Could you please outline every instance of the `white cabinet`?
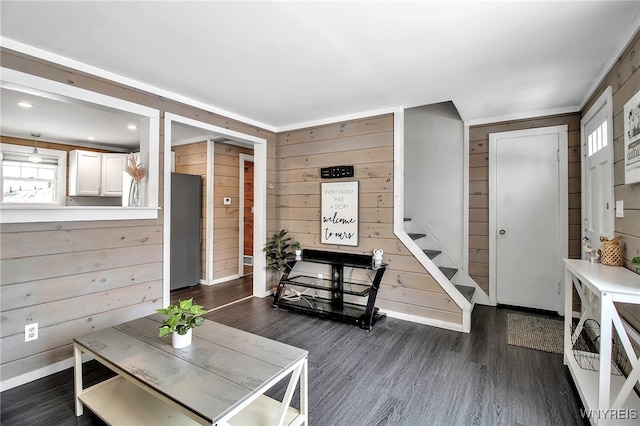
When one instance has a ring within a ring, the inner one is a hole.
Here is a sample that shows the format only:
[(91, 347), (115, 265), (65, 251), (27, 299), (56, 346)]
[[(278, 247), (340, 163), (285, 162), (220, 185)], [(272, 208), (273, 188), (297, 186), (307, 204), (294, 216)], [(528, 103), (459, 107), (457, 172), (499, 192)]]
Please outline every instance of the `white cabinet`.
[(126, 163), (127, 155), (125, 154), (102, 154), (101, 192), (103, 196), (122, 196), (123, 190), (123, 179), (124, 167)]
[(79, 150), (69, 151), (69, 196), (122, 196), (123, 188), (123, 173), (127, 158), (127, 154), (102, 153)]

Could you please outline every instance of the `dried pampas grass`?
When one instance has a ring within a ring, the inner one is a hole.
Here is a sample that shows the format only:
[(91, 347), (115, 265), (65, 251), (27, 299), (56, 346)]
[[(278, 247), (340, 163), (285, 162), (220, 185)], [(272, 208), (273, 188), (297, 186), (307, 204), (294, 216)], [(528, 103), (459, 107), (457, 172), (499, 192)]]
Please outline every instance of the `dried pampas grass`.
[(136, 157), (133, 154), (128, 157), (127, 163), (123, 169), (132, 177), (133, 180), (140, 182), (146, 175), (146, 171), (142, 164), (137, 163)]

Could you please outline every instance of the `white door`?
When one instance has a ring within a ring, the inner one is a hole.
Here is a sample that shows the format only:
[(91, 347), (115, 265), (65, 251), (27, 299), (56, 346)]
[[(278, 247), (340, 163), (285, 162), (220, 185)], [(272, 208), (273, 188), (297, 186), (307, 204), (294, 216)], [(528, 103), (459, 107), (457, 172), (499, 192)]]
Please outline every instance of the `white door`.
[(610, 238), (614, 237), (614, 204), (613, 181), (613, 155), (610, 87), (605, 92), (590, 109), (581, 121), (582, 145), (582, 168), (584, 177), (582, 190), (583, 208), (583, 229), (582, 236), (589, 237), (591, 247), (600, 247), (599, 237), (604, 236)]
[(490, 281), (495, 280), (496, 303), (555, 311), (561, 311), (560, 292), (562, 258), (566, 256), (567, 249), (566, 164), (567, 126), (554, 127), (502, 133), (490, 135), (490, 191), (491, 195), (490, 210)]

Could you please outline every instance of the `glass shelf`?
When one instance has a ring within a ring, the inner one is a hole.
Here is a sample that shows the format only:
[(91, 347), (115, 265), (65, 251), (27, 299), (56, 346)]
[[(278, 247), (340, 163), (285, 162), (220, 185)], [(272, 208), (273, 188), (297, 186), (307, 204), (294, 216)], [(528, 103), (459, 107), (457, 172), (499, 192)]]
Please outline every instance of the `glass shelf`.
[[(304, 275), (298, 275), (296, 276), (290, 277), (283, 281), (283, 282), (294, 285), (321, 290), (332, 291), (331, 280), (327, 279), (321, 279), (316, 277), (312, 277)], [(351, 295), (364, 296), (368, 295), (371, 289), (370, 285), (356, 283), (344, 282), (343, 293)]]

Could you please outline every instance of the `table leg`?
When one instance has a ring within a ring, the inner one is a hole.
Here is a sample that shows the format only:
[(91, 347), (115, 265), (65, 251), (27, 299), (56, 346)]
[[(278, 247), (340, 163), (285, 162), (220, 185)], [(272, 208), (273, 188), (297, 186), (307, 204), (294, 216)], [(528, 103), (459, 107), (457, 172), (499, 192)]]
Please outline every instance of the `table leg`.
[(304, 425), (308, 426), (309, 422), (308, 413), (308, 359), (305, 357), (301, 374), (300, 379), (300, 413), (304, 418)]
[(81, 416), (83, 413), (83, 405), (78, 396), (82, 393), (83, 388), (82, 375), (82, 353), (78, 346), (74, 342), (74, 381), (75, 403), (76, 416)]
[(301, 381), (301, 372), (306, 364), (306, 357), (302, 363), (293, 370), (289, 383), (281, 404), (276, 420), (276, 424), (280, 426), (283, 424), (286, 413), (291, 403), (292, 397), (296, 387), (300, 378)]
[(571, 328), (573, 309), (572, 305), (573, 287), (573, 276), (569, 270), (565, 269), (564, 298), (565, 307), (564, 308), (564, 357), (564, 364), (568, 365), (567, 355), (572, 348), (572, 332)]
[(611, 360), (612, 342), (612, 311), (614, 307), (611, 294), (607, 293), (602, 293), (601, 297), (600, 318), (600, 345), (599, 376), (599, 387), (597, 409), (604, 410), (611, 408), (610, 403)]

